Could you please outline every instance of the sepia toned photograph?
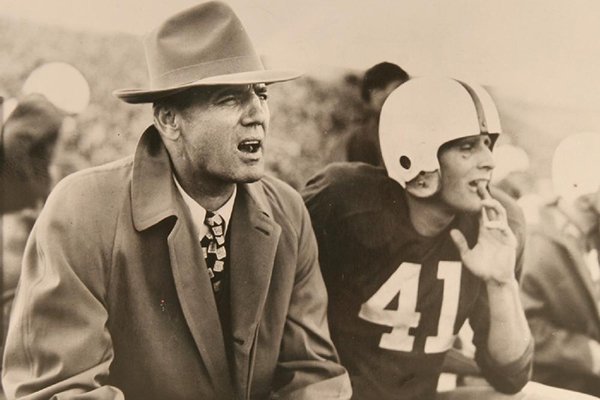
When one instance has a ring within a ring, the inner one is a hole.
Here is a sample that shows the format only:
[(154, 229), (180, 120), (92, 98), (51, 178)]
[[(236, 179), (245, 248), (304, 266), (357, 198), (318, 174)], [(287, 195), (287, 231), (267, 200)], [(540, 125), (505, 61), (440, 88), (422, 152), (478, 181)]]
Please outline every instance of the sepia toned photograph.
[(563, 1), (317, 0), (122, 0), (2, 0), (0, 4), (0, 283), (2, 292), (0, 400), (11, 399), (436, 400), (600, 400), (600, 80), (600, 3), (590, 0)]

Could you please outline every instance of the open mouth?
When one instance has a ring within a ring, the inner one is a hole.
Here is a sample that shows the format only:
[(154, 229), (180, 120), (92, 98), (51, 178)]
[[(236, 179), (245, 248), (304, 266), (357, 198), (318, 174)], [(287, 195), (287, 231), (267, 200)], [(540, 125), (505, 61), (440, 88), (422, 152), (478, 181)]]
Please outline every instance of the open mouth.
[(250, 154), (258, 152), (261, 149), (262, 145), (262, 141), (253, 139), (251, 140), (245, 140), (239, 143), (238, 146), (238, 150), (245, 153), (250, 153)]

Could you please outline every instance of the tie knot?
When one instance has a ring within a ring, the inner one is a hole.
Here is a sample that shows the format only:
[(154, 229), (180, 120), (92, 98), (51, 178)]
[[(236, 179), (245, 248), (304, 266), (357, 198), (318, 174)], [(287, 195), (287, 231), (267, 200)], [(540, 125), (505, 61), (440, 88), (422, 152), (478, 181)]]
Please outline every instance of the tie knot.
[(207, 211), (206, 216), (204, 222), (207, 226), (211, 227), (222, 226), (224, 225), (224, 221), (222, 217), (218, 214), (212, 213), (214, 212)]

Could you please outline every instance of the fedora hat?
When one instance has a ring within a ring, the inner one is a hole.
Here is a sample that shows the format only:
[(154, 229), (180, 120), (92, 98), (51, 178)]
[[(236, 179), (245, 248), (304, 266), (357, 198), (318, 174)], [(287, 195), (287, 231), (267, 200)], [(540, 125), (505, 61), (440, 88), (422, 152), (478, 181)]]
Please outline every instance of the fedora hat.
[(221, 2), (214, 1), (201, 4), (183, 11), (168, 19), (144, 38), (144, 45), (150, 83), (150, 87), (145, 89), (120, 89), (113, 92), (115, 96), (129, 103), (148, 103), (195, 86), (263, 83), (280, 82), (297, 78), (300, 74), (294, 71), (265, 69), (248, 36), (241, 22), (229, 6)]

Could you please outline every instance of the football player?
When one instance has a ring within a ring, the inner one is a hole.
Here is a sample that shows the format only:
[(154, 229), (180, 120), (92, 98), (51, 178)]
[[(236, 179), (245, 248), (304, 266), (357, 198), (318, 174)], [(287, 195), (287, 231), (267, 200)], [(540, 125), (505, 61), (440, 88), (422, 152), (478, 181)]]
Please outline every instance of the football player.
[(343, 363), (350, 372), (356, 399), (435, 399), (436, 386), (445, 354), (451, 347), (462, 325), (468, 320), (474, 332), (475, 358), (483, 374), (497, 392), (518, 393), (529, 379), (532, 356), (532, 340), (519, 297), (517, 278), (522, 264), (524, 228), (522, 213), (509, 197), (488, 188), (494, 166), (492, 150), (501, 129), (497, 110), (492, 99), (483, 88), (447, 78), (425, 78), (410, 80), (396, 89), (387, 99), (382, 109), (379, 132), (385, 169), (358, 163), (334, 164), (312, 178), (303, 193), (317, 235), (321, 265), (330, 296), (329, 313), (331, 333)]

